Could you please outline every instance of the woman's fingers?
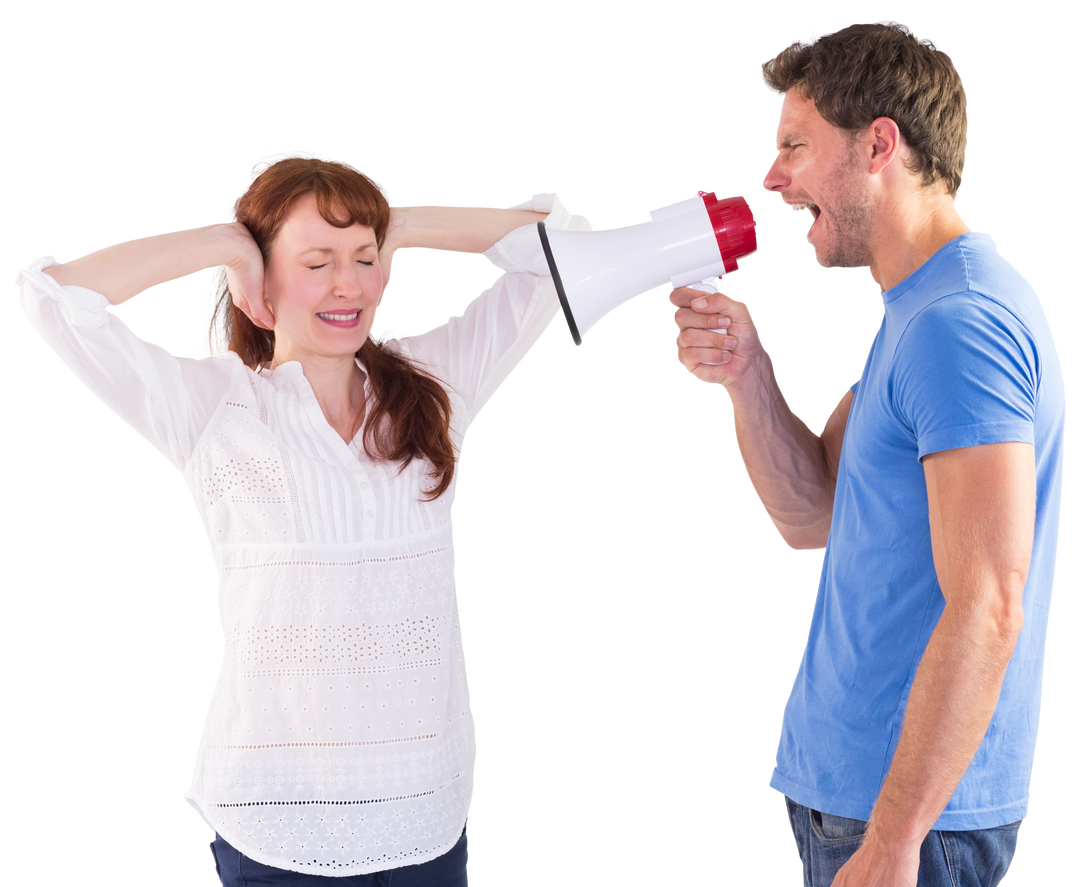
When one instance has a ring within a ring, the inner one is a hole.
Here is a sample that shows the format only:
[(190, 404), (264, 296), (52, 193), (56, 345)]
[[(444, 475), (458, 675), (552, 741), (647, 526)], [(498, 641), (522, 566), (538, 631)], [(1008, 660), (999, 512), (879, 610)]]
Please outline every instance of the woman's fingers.
[(226, 265), (226, 274), (233, 303), (257, 326), (263, 329), (272, 330), (275, 324), (273, 313), (265, 298), (264, 285), (264, 265), (261, 251), (244, 225), (237, 224), (232, 227), (231, 235), (236, 239), (237, 251), (235, 258)]

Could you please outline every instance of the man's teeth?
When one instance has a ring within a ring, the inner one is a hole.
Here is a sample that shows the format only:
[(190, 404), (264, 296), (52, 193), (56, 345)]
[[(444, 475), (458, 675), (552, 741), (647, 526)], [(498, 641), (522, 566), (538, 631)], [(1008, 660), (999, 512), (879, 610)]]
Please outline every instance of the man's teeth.
[(792, 204), (792, 208), (795, 210), (801, 210), (811, 208), (816, 208), (816, 204), (809, 202), (805, 203), (797, 204)]
[(359, 315), (359, 311), (348, 314), (317, 313), (317, 316), (324, 319), (335, 321), (349, 321), (354, 319)]

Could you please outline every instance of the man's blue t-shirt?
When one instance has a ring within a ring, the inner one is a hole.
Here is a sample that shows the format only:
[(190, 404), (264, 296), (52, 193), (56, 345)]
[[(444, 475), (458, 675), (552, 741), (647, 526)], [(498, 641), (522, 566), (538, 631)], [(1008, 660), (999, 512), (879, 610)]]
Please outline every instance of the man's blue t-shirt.
[(1048, 325), (1032, 287), (999, 256), (990, 237), (971, 233), (949, 242), (911, 276), (883, 294), (885, 315), (855, 394), (843, 441), (830, 534), (806, 651), (786, 710), (772, 786), (802, 805), (838, 816), (868, 820), (898, 742), (912, 679), (945, 604), (933, 566), (923, 457), (936, 451), (1010, 441), (1035, 445), (1037, 502), (1034, 548), (1023, 599), (1024, 625), (1006, 674), (996, 711), (976, 756), (934, 829), (959, 830), (996, 827), (1024, 818), (1038, 721), (1043, 653), (1058, 533), (1064, 417), (1064, 382)]

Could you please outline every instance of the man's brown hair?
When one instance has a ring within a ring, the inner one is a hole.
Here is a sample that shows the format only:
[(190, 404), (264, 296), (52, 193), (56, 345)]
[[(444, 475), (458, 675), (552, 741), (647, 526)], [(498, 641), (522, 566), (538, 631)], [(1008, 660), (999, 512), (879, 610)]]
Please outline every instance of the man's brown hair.
[(811, 44), (794, 43), (762, 67), (765, 81), (773, 89), (784, 94), (794, 88), (813, 101), (819, 114), (829, 123), (852, 134), (866, 128), (875, 118), (892, 118), (913, 155), (907, 165), (911, 171), (922, 175), (925, 186), (941, 180), (953, 196), (960, 185), (966, 142), (966, 98), (961, 82), (950, 58), (927, 41), (918, 41), (905, 26), (894, 23), (854, 25), (824, 37)]

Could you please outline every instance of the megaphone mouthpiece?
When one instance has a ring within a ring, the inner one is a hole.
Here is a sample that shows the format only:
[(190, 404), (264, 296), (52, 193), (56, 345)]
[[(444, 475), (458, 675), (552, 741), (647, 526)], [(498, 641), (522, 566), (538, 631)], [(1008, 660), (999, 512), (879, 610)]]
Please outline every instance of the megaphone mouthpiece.
[(743, 197), (732, 197), (717, 201), (715, 194), (699, 192), (708, 212), (725, 266), (725, 274), (738, 269), (737, 259), (756, 251), (756, 224), (749, 206)]

